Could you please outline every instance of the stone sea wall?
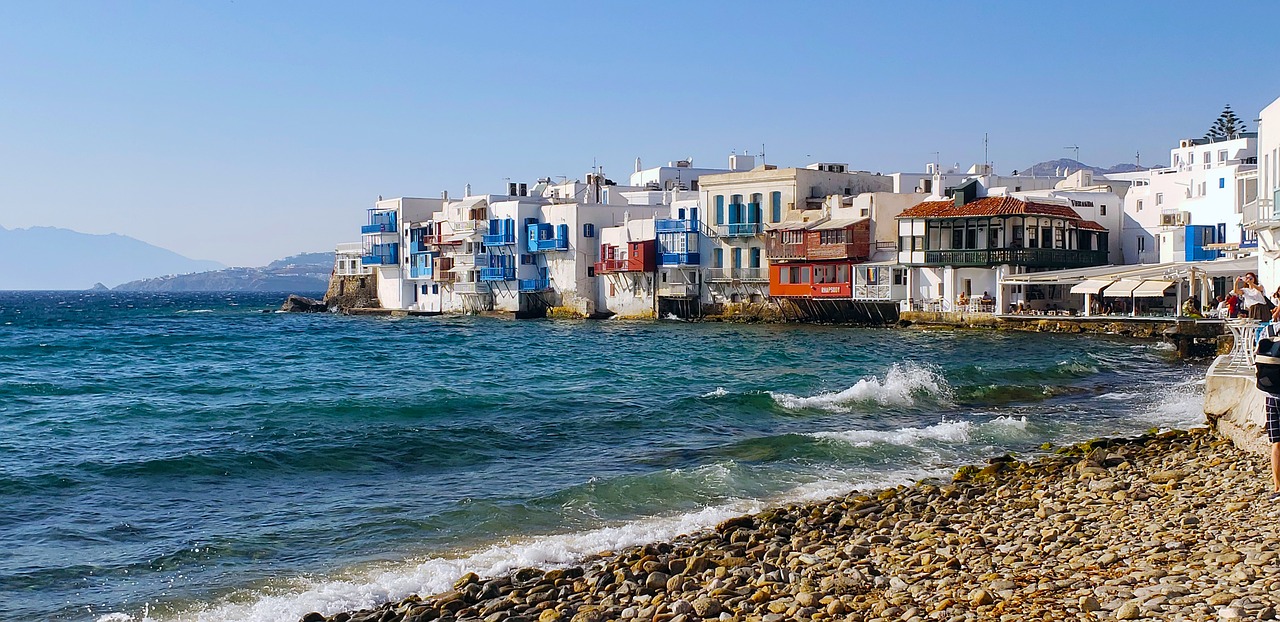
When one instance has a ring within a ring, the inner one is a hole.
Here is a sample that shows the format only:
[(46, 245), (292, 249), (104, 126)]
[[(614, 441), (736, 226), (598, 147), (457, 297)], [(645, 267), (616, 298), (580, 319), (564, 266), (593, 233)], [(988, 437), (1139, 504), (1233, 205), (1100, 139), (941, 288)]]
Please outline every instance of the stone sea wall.
[(1280, 599), (1280, 505), (1267, 499), (1267, 462), (1204, 429), (1119, 440), (1101, 440), (1066, 448), (1027, 463), (1007, 456), (959, 471), (952, 480), (848, 495), (821, 502), (790, 504), (723, 522), (716, 529), (621, 551), (606, 551), (575, 566), (550, 569), (525, 568), (501, 577), (462, 576), (445, 594), (411, 596), (369, 611), (309, 613), (303, 622), (593, 622), (627, 620), (648, 622), (830, 620), (857, 622), (907, 621), (1140, 619), (1167, 620), (1272, 619)]
[(1206, 376), (1204, 409), (1209, 422), (1221, 434), (1232, 441), (1240, 449), (1262, 455), (1269, 455), (1270, 447), (1265, 436), (1265, 394), (1256, 388), (1254, 377), (1219, 373), (1217, 369), (1227, 361), (1226, 357), (1218, 357)]

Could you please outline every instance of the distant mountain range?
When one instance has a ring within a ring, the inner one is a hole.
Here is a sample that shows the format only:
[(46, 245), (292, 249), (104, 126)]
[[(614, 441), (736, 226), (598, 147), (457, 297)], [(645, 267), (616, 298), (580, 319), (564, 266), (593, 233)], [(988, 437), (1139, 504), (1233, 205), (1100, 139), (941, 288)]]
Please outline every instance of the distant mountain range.
[(35, 227), (24, 229), (6, 229), (0, 226), (0, 290), (82, 290), (99, 283), (116, 283), (151, 276), (213, 270), (224, 267), (216, 261), (194, 260), (169, 250), (126, 236), (115, 234), (86, 234), (67, 229), (48, 227)]
[(335, 262), (335, 254), (330, 252), (305, 253), (274, 261), (264, 267), (254, 268), (237, 267), (211, 271), (136, 280), (114, 287), (116, 291), (182, 292), (211, 291), (242, 291), (308, 293), (325, 291)]
[(1026, 168), (1015, 169), (1019, 175), (1050, 176), (1058, 175), (1057, 171), (1066, 170), (1073, 172), (1081, 170), (1089, 170), (1095, 175), (1104, 175), (1110, 173), (1123, 173), (1144, 170), (1148, 168), (1126, 163), (1117, 164), (1109, 168), (1104, 168), (1085, 164), (1076, 160), (1068, 158), (1057, 159), (1038, 163)]

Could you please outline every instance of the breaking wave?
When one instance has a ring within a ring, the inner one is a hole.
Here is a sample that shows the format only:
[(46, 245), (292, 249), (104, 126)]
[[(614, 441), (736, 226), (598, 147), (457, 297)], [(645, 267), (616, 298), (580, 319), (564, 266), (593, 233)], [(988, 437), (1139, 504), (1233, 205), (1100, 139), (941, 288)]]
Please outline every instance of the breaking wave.
[(947, 401), (951, 396), (951, 388), (940, 374), (929, 368), (911, 363), (894, 363), (882, 379), (873, 377), (860, 380), (848, 388), (838, 392), (827, 392), (807, 397), (781, 392), (769, 391), (768, 395), (781, 407), (792, 410), (815, 409), (847, 413), (855, 404), (876, 404), (884, 406), (912, 406), (922, 399), (931, 399), (937, 401)]

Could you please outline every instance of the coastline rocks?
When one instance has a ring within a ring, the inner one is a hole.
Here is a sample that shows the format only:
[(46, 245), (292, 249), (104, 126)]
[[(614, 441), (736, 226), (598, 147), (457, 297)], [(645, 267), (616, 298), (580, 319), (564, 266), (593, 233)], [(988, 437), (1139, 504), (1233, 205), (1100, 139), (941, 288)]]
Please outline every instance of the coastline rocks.
[(1055, 450), (1027, 463), (1005, 456), (968, 469), (954, 482), (927, 481), (874, 492), (858, 492), (816, 503), (790, 503), (665, 542), (605, 552), (569, 567), (518, 570), (509, 575), (488, 579), (469, 573), (459, 578), (451, 592), (423, 598), (414, 596), (371, 610), (302, 618), (304, 622), (587, 622), (617, 620), (652, 622), (913, 621), (1132, 619), (1171, 620), (1272, 619), (1280, 599), (1280, 506), (1266, 500), (1269, 475), (1266, 459), (1241, 452), (1202, 429), (1119, 439), (1101, 439)]
[(328, 311), (328, 305), (321, 301), (306, 297), (294, 294), (290, 294), (281, 307), (281, 311), (297, 313), (316, 313)]

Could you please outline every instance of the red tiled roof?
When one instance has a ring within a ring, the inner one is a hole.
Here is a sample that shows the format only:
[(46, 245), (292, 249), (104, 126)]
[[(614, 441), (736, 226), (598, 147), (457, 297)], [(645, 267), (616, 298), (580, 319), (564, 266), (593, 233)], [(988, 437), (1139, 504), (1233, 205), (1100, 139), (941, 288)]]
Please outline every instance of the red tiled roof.
[(1077, 220), (1082, 220), (1081, 216), (1070, 207), (1023, 201), (1012, 197), (998, 196), (980, 198), (957, 208), (953, 200), (927, 201), (916, 205), (902, 212), (898, 218), (951, 218), (985, 216), (1031, 215), (1054, 216)]
[(1099, 231), (1109, 231), (1106, 227), (1094, 221), (1088, 220), (1080, 222), (1078, 225), (1080, 229)]

